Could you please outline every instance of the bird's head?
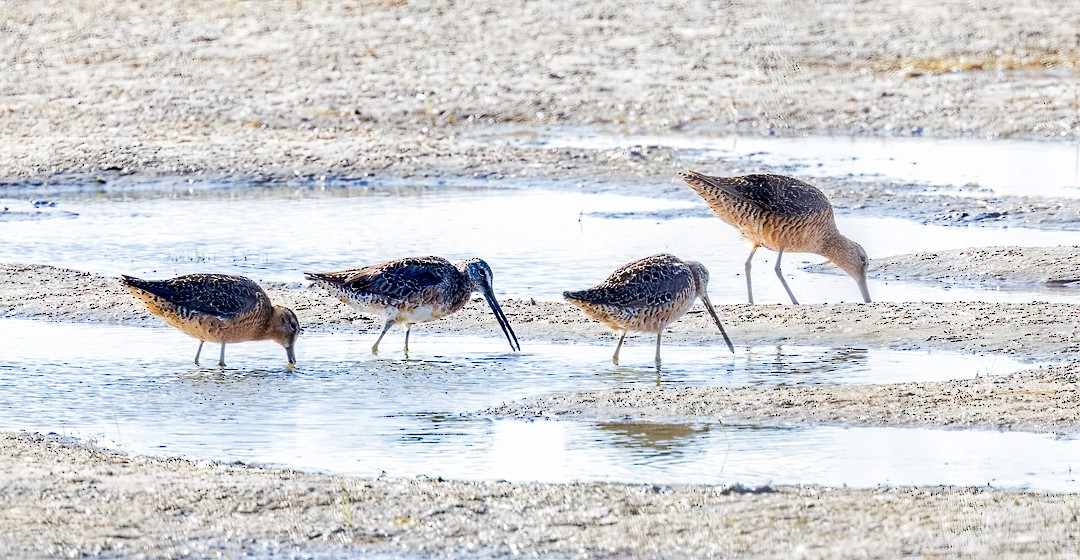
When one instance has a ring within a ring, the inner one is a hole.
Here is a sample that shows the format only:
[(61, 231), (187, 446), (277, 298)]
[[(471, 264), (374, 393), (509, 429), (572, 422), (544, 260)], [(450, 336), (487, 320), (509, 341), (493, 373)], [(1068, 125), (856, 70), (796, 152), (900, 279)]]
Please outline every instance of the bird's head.
[(871, 302), (867, 284), (867, 274), (870, 262), (867, 253), (860, 244), (842, 236), (842, 240), (836, 243), (835, 248), (825, 255), (839, 268), (845, 272), (855, 280), (866, 304)]
[(301, 330), (300, 323), (295, 313), (289, 308), (282, 306), (275, 306), (271, 320), (270, 326), (272, 334), (272, 338), (286, 349), (288, 362), (291, 366), (296, 363), (294, 347)]

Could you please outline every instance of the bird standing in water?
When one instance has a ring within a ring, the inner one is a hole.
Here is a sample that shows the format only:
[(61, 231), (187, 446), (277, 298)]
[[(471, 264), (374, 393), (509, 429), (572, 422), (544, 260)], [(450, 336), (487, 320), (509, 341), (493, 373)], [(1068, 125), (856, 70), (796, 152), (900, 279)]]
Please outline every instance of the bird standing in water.
[(294, 345), (300, 332), (300, 324), (294, 312), (286, 307), (273, 305), (264, 290), (255, 282), (245, 277), (214, 274), (192, 274), (164, 280), (146, 280), (124, 275), (120, 281), (151, 313), (160, 317), (168, 324), (201, 341), (194, 360), (197, 366), (203, 345), (207, 341), (221, 344), (219, 366), (225, 367), (225, 344), (270, 339), (286, 348), (288, 364), (295, 365)]
[(696, 299), (700, 298), (717, 325), (729, 349), (734, 352), (733, 346), (707, 296), (708, 271), (702, 264), (695, 261), (683, 261), (670, 254), (659, 254), (632, 262), (616, 270), (602, 283), (590, 289), (564, 292), (563, 296), (571, 303), (581, 308), (588, 315), (614, 329), (623, 331), (611, 360), (617, 365), (622, 344), (629, 330), (657, 334), (655, 362), (657, 368), (661, 366), (660, 348), (663, 329), (684, 315), (693, 305)]
[(306, 278), (327, 289), (342, 301), (365, 312), (382, 318), (384, 326), (372, 349), (372, 353), (378, 354), (379, 343), (390, 327), (398, 323), (406, 324), (405, 346), (404, 351), (407, 358), (409, 333), (413, 324), (436, 320), (456, 312), (464, 306), (473, 292), (480, 292), (486, 300), (514, 351), (520, 351), (520, 346), (507, 318), (502, 311), (494, 295), (491, 269), (485, 261), (475, 258), (462, 261), (455, 264), (436, 256), (399, 259), (363, 268), (324, 273), (305, 273)]
[(745, 271), (749, 302), (753, 303), (751, 280), (751, 262), (758, 247), (764, 247), (778, 252), (774, 269), (793, 304), (799, 305), (781, 271), (781, 258), (785, 252), (812, 253), (826, 257), (855, 280), (866, 303), (871, 302), (866, 279), (869, 260), (865, 251), (859, 244), (840, 234), (836, 226), (831, 203), (820, 190), (804, 182), (786, 176), (763, 174), (729, 177), (708, 176), (689, 170), (682, 174), (684, 181), (700, 195), (719, 218), (737, 229), (741, 235), (754, 245), (745, 265)]

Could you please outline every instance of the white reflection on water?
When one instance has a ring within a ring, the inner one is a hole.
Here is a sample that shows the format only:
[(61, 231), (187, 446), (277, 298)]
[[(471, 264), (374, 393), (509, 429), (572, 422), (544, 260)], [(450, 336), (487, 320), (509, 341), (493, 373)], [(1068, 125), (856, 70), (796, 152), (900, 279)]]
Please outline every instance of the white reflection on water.
[(523, 354), (510, 354), (495, 328), (489, 338), (451, 337), (414, 332), (410, 362), (391, 349), (401, 340), (386, 340), (382, 357), (369, 354), (372, 333), (304, 333), (297, 345), (299, 367), (284, 369), (284, 352), (272, 342), (230, 345), (226, 370), (191, 365), (196, 342), (173, 329), (0, 320), (0, 334), (8, 345), (0, 369), (0, 429), (53, 432), (85, 438), (133, 452), (266, 463), (350, 474), (558, 481), (599, 480), (653, 482), (766, 483), (809, 482), (863, 486), (879, 484), (966, 484), (1077, 490), (1069, 468), (1080, 455), (1077, 441), (1036, 434), (898, 429), (789, 428), (672, 423), (519, 421), (470, 416), (468, 412), (539, 394), (604, 388), (767, 385), (782, 383), (878, 383), (968, 378), (978, 375), (1008, 373), (1024, 366), (1004, 357), (919, 352), (789, 346), (738, 348), (733, 358), (723, 346), (666, 346), (665, 357), (671, 367), (658, 376), (651, 366), (651, 340), (633, 339), (623, 351), (625, 367), (610, 365), (611, 346), (543, 343), (522, 339)]
[(738, 160), (750, 162), (749, 169), (723, 169), (725, 173), (751, 173), (755, 163), (809, 177), (855, 176), (868, 179), (919, 183), (951, 187), (954, 191), (1013, 196), (1080, 198), (1080, 144), (1073, 142), (974, 139), (970, 138), (926, 138), (839, 136), (777, 137), (721, 137), (689, 134), (673, 135), (650, 135), (620, 134), (577, 128), (557, 128), (531, 133), (519, 132), (487, 134), (492, 138), (520, 144), (561, 148), (606, 149), (652, 146), (699, 151), (702, 157), (723, 160), (725, 167)]
[[(0, 222), (0, 262), (32, 262), (114, 275), (127, 274), (155, 277), (210, 271), (244, 274), (260, 280), (302, 281), (301, 272), (357, 267), (404, 256), (434, 254), (453, 259), (481, 256), (493, 267), (496, 292), (503, 296), (558, 300), (564, 290), (593, 286), (621, 265), (660, 251), (703, 262), (711, 272), (710, 289), (714, 303), (745, 303), (745, 282), (741, 277), (750, 246), (731, 227), (708, 215), (703, 203), (660, 200), (644, 197), (559, 191), (533, 191), (523, 188), (404, 196), (319, 196), (304, 198), (263, 198), (172, 200), (165, 199), (101, 202), (61, 202), (61, 206), (79, 215), (73, 218)], [(965, 228), (922, 225), (901, 219), (866, 219), (839, 216), (840, 229), (863, 245), (872, 258), (919, 251), (999, 245), (1044, 246), (1080, 243), (1080, 233), (1012, 228)], [(1072, 291), (1039, 287), (995, 290), (871, 279), (870, 292), (876, 301), (991, 301), (1072, 300)], [(784, 272), (798, 298), (805, 303), (862, 301), (853, 282), (843, 274), (813, 274), (798, 267), (826, 260), (814, 255), (786, 254)], [(758, 303), (787, 303), (787, 298), (772, 272), (773, 253), (761, 250), (755, 260), (755, 296)], [(659, 211), (676, 217), (654, 218)]]

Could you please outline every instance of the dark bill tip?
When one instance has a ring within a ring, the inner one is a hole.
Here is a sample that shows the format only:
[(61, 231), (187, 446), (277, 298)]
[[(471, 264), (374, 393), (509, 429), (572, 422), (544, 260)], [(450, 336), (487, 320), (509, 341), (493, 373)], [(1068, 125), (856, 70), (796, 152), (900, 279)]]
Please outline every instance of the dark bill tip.
[(506, 337), (513, 351), (520, 351), (520, 345), (507, 317), (506, 317), (498, 303), (490, 287), (485, 285), (484, 296)]

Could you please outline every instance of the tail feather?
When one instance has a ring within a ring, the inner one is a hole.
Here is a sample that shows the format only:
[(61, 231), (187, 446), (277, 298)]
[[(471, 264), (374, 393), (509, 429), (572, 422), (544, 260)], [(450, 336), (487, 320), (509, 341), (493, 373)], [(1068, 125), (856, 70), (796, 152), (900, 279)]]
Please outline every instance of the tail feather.
[(737, 191), (731, 188), (731, 186), (722, 181), (717, 181), (718, 178), (707, 175), (689, 169), (679, 174), (691, 188), (701, 194), (705, 191), (719, 190), (729, 194), (740, 195)]
[(585, 304), (591, 306), (601, 306), (620, 305), (618, 290), (605, 289), (604, 287), (597, 287), (584, 290), (576, 291), (567, 291), (563, 293), (563, 297), (573, 304)]
[(158, 281), (147, 280), (127, 275), (121, 275), (121, 284), (126, 287), (133, 288), (159, 296), (167, 296), (174, 291), (170, 290), (164, 282)]
[(583, 290), (581, 291), (564, 291), (562, 295), (566, 299), (572, 301), (588, 301), (588, 290)]
[(350, 277), (354, 271), (337, 271), (339, 272), (316, 273), (304, 273), (304, 277), (308, 280), (313, 282), (329, 284), (330, 285), (344, 285), (350, 281)]

